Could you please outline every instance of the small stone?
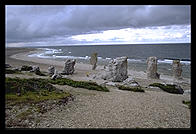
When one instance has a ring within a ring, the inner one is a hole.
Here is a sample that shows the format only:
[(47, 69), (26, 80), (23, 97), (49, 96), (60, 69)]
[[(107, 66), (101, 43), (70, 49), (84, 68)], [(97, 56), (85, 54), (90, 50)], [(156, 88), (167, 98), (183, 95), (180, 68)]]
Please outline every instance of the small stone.
[(12, 66), (9, 64), (5, 64), (5, 68), (10, 68)]

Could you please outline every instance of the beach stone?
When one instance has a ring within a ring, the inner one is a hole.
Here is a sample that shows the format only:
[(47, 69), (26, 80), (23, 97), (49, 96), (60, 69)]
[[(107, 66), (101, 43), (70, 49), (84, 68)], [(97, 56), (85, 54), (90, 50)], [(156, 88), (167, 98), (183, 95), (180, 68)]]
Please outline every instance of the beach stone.
[(104, 84), (107, 84), (105, 85), (112, 86), (116, 86), (116, 83), (112, 82), (108, 82)]
[(20, 71), (20, 68), (16, 67), (14, 68), (13, 68), (10, 70), (16, 71)]
[(106, 80), (110, 80), (114, 82), (121, 82), (128, 78), (127, 73), (127, 57), (118, 57), (115, 59), (110, 61), (108, 66), (105, 67), (104, 72), (101, 77), (102, 79)]
[(184, 92), (182, 88), (180, 87), (182, 86), (176, 85), (175, 86), (175, 87), (178, 91), (179, 94), (183, 94)]
[(186, 90), (185, 89), (184, 94), (191, 94), (191, 90)]
[(53, 80), (54, 80), (58, 78), (62, 78), (61, 73), (60, 75), (56, 69), (54, 73), (51, 78)]
[(55, 67), (54, 66), (50, 66), (48, 69), (48, 73), (51, 77), (55, 72)]
[(34, 68), (31, 66), (30, 66), (23, 65), (20, 70), (23, 71), (30, 71)]
[(132, 78), (133, 77), (128, 77), (127, 79), (123, 81), (123, 85), (126, 86), (136, 87), (140, 87), (139, 83)]
[(182, 73), (182, 66), (180, 62), (180, 60), (173, 60), (172, 66), (173, 74), (174, 78), (177, 79), (182, 79), (181, 75)]
[(67, 59), (65, 62), (65, 65), (64, 69), (61, 74), (69, 75), (74, 73), (74, 68), (76, 61), (76, 60)]
[(9, 64), (5, 64), (5, 68), (10, 68), (12, 66)]
[(160, 74), (157, 73), (157, 58), (155, 57), (149, 57), (147, 60), (147, 78), (158, 79), (160, 78)]
[(97, 62), (97, 53), (92, 53), (90, 60), (90, 64), (92, 65), (92, 70), (96, 70), (95, 69), (97, 65), (96, 66)]

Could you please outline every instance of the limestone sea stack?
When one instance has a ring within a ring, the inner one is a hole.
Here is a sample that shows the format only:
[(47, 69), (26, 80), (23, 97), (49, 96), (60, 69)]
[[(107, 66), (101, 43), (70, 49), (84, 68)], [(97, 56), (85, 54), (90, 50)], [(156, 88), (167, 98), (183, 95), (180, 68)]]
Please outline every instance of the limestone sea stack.
[(173, 74), (174, 78), (177, 79), (182, 79), (181, 75), (182, 73), (182, 66), (180, 62), (180, 60), (173, 60), (172, 66)]
[(63, 70), (61, 74), (65, 75), (69, 75), (74, 73), (74, 68), (76, 61), (76, 60), (67, 59), (65, 62), (64, 70)]
[(104, 70), (104, 74), (102, 75), (102, 79), (106, 80), (110, 80), (114, 82), (121, 82), (128, 78), (127, 71), (128, 73), (127, 68), (127, 57), (118, 57), (115, 59), (110, 61), (108, 66), (106, 66)]
[(160, 74), (157, 73), (157, 57), (149, 57), (147, 60), (147, 78), (158, 79), (159, 79), (160, 75)]
[(48, 69), (48, 73), (51, 77), (55, 72), (55, 67), (54, 66), (50, 66)]
[(97, 53), (92, 53), (90, 60), (90, 64), (92, 65), (92, 70), (96, 70), (95, 69), (97, 65), (96, 66), (97, 62)]

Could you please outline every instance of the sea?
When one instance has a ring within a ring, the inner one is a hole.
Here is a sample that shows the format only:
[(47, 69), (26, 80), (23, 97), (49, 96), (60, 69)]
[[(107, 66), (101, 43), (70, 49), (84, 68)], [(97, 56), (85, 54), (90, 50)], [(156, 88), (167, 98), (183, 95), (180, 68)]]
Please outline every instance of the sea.
[(128, 57), (128, 68), (137, 71), (146, 71), (147, 66), (146, 61), (148, 57), (152, 56), (156, 56), (158, 59), (158, 73), (168, 75), (172, 75), (172, 64), (173, 60), (178, 59), (179, 59), (182, 65), (182, 76), (186, 78), (190, 78), (191, 76), (191, 43), (173, 43), (169, 44), (163, 43), (165, 44), (133, 44), (103, 45), (73, 45), (57, 46), (53, 46), (35, 47), (44, 51), (40, 53), (36, 53), (28, 55), (30, 57), (37, 57), (42, 58), (53, 59), (63, 61), (66, 59), (76, 59), (78, 63), (79, 62), (85, 63), (89, 63), (89, 61), (91, 54), (96, 52), (98, 55), (98, 65), (107, 65), (109, 61), (117, 57), (126, 56)]

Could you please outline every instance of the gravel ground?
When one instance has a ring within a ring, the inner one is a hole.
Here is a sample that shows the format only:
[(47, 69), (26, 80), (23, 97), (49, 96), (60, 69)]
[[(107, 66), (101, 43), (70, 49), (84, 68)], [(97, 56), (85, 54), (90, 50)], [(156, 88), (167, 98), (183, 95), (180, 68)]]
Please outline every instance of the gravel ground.
[[(89, 91), (89, 90), (78, 88), (69, 88), (70, 92), (75, 95), (74, 101), (70, 102), (66, 106), (59, 108), (54, 109), (44, 114), (45, 118), (41, 119), (41, 122), (36, 126), (39, 128), (190, 128), (190, 110), (183, 103), (182, 105), (182, 100), (188, 100), (189, 96), (185, 95), (181, 95), (171, 94), (163, 92), (157, 91), (146, 91), (145, 93), (141, 93), (125, 91), (121, 91), (113, 87), (110, 87), (110, 92)], [(68, 86), (58, 86), (59, 88), (68, 90)]]
[[(64, 90), (68, 91), (73, 95), (75, 99), (71, 101), (66, 105), (57, 106), (42, 115), (38, 116), (40, 121), (35, 126), (35, 128), (190, 128), (191, 126), (190, 122), (191, 118), (191, 111), (186, 105), (182, 104), (182, 100), (190, 100), (190, 94), (186, 94), (180, 95), (167, 93), (160, 90), (152, 89), (148, 90), (144, 93), (139, 92), (121, 91), (114, 87), (108, 87), (111, 92), (107, 92), (93, 91), (89, 90), (80, 88), (74, 88), (67, 86), (58, 86), (57, 87)], [(10, 58), (8, 57), (13, 54), (18, 53), (18, 50), (10, 49), (14, 51), (6, 50), (6, 62), (14, 66), (18, 67), (25, 64), (28, 65), (39, 65), (41, 70), (42, 71), (46, 71), (49, 66), (49, 64), (43, 64), (39, 58), (40, 63), (27, 61), (23, 61)], [(90, 66), (79, 66), (79, 64), (76, 64), (76, 70), (72, 78), (76, 80), (88, 80), (86, 74), (89, 70)], [(153, 82), (146, 79), (144, 79), (144, 72), (134, 72), (130, 72), (139, 84), (144, 87)], [(6, 77), (23, 77), (27, 78), (36, 77), (35, 75), (6, 75)], [(190, 84), (189, 82), (182, 85), (183, 89), (190, 90)], [(61, 70), (63, 67), (60, 62), (57, 69)], [(51, 64), (58, 65), (55, 60), (54, 63), (50, 62)], [(23, 51), (21, 48), (21, 52), (30, 51), (25, 49)], [(96, 83), (103, 82), (95, 79)], [(165, 79), (161, 80), (165, 82)]]

